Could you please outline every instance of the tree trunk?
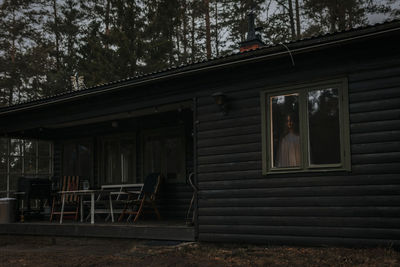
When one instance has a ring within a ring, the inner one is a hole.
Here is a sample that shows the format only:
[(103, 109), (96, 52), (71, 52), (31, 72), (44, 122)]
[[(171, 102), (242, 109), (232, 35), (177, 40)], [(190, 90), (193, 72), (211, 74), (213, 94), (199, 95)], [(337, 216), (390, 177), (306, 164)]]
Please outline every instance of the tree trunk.
[(300, 13), (299, 0), (295, 0), (296, 17), (296, 22), (297, 38), (300, 39), (301, 37), (301, 30), (300, 17)]
[(246, 27), (242, 27), (242, 26), (247, 25), (246, 16), (246, 10), (244, 1), (240, 1), (240, 6), (239, 10), (240, 14), (240, 23), (241, 25), (239, 30), (240, 38), (240, 42), (244, 42), (246, 39)]
[(182, 16), (183, 30), (182, 34), (183, 40), (182, 39), (183, 49), (183, 60), (185, 64), (187, 61), (187, 47), (188, 43), (187, 36), (187, 20), (186, 16), (187, 12), (187, 5), (186, 0), (183, 0), (183, 7)]
[[(16, 36), (12, 35), (12, 41), (10, 53), (11, 63), (11, 70), (10, 75), (13, 82), (17, 77), (16, 72), (16, 66), (15, 62), (16, 54), (16, 50), (15, 37)], [(12, 105), (13, 104), (14, 88), (13, 84), (10, 84), (9, 90), (9, 94), (8, 105)], [(12, 13), (12, 28), (15, 28), (15, 23), (16, 25), (15, 18), (15, 11), (13, 8)]]
[(292, 37), (292, 39), (295, 39), (296, 34), (295, 30), (294, 19), (294, 15), (293, 11), (292, 0), (288, 0), (288, 6), (289, 10), (288, 11), (289, 13), (290, 25)]
[(191, 15), (192, 15), (191, 20), (191, 61), (192, 63), (195, 62), (196, 47), (195, 46), (195, 15), (194, 6), (192, 6), (192, 10)]
[(59, 44), (59, 40), (58, 23), (57, 4), (57, 0), (53, 0), (53, 8), (54, 26), (55, 41), (56, 57), (56, 69), (59, 70), (60, 66), (60, 57)]
[(110, 20), (109, 22), (110, 8), (110, 0), (107, 0), (106, 8), (105, 21), (105, 34), (106, 38), (105, 42), (105, 46), (108, 50), (109, 45), (109, 41), (108, 38), (110, 30), (109, 28)]
[(174, 63), (174, 44), (173, 40), (174, 30), (172, 18), (171, 17), (168, 23), (169, 25), (169, 29), (168, 40), (170, 44), (169, 59), (169, 66), (172, 67), (173, 67)]
[(218, 11), (218, 1), (215, 1), (215, 8), (214, 6), (215, 12), (215, 47), (216, 55), (218, 58), (219, 54), (219, 30)]
[(205, 14), (206, 32), (206, 45), (207, 59), (210, 59), (211, 57), (211, 41), (210, 24), (209, 7), (209, 0), (204, 0), (205, 10)]
[(177, 54), (176, 52), (177, 56), (178, 64), (179, 66), (182, 62), (181, 61), (181, 55), (180, 40), (180, 36), (181, 30), (179, 25), (177, 25), (176, 28), (176, 33), (175, 31), (176, 39), (176, 44)]

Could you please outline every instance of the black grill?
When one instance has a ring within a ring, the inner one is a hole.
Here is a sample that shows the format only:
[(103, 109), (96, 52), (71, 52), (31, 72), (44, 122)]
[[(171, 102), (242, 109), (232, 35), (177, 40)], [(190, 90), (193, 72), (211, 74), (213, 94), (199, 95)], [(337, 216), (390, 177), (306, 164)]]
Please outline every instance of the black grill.
[(23, 199), (27, 208), (27, 211), (31, 211), (30, 203), (32, 199), (39, 200), (47, 200), (49, 204), (51, 200), (51, 181), (46, 177), (20, 177), (18, 181), (18, 192), (24, 192), (24, 194), (19, 195), (20, 199)]

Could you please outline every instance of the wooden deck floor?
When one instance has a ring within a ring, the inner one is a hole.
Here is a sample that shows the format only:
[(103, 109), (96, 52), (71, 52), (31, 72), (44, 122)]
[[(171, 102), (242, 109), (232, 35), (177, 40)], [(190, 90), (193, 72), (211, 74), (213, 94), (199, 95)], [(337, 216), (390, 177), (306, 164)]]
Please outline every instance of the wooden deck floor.
[(62, 225), (57, 222), (36, 221), (34, 222), (28, 222), (20, 223), (20, 222), (4, 224), (0, 224), (0, 234), (15, 235), (28, 235), (51, 236), (86, 237), (100, 237), (117, 238), (138, 239), (161, 240), (191, 241), (195, 241), (195, 232), (194, 227), (188, 226), (183, 222), (165, 221), (142, 221), (138, 223), (105, 223), (99, 222), (94, 224), (65, 221)]

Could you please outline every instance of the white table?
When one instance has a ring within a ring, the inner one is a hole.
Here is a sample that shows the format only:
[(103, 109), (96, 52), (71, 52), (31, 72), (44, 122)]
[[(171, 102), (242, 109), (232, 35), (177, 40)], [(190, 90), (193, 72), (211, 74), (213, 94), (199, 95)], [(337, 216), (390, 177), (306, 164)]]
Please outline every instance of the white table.
[[(114, 214), (112, 200), (112, 196), (117, 196), (116, 199), (117, 201), (121, 195), (128, 194), (140, 194), (141, 190), (131, 190), (134, 189), (140, 189), (143, 187), (143, 183), (131, 184), (109, 185), (103, 185), (100, 190), (85, 190), (63, 191), (57, 192), (62, 195), (62, 203), (60, 220), (60, 224), (62, 223), (65, 201), (65, 196), (69, 194), (79, 195), (80, 197), (81, 222), (83, 222), (83, 216), (84, 218), (83, 209), (83, 195), (91, 195), (90, 203), (91, 209), (90, 213), (91, 217), (91, 224), (94, 224), (95, 204), (95, 194), (97, 193), (104, 194), (108, 194), (109, 200), (110, 214), (113, 223), (114, 221)], [(114, 190), (117, 189), (120, 191), (108, 191), (110, 190)]]
[[(81, 196), (80, 199), (81, 222), (83, 222), (83, 196), (86, 195), (90, 195), (91, 197), (90, 204), (91, 202), (91, 224), (94, 224), (94, 214), (95, 206), (94, 208), (95, 200), (95, 194), (100, 191), (98, 190), (76, 190), (72, 191), (59, 191), (58, 193), (62, 195), (62, 203), (60, 220), (60, 224), (62, 224), (63, 216), (65, 201), (65, 196), (69, 194), (77, 195)], [(112, 211), (111, 209), (111, 214), (113, 214)], [(110, 200), (111, 202), (111, 198), (110, 196)]]

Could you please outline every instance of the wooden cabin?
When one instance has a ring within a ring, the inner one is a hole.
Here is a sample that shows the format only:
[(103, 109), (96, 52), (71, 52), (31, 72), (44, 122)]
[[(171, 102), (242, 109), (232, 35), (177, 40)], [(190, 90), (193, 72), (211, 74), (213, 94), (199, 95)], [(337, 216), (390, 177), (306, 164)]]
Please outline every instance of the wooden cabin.
[(195, 184), (198, 188), (195, 204), (195, 224), (196, 240), (203, 241), (241, 242), (268, 244), (328, 245), (400, 245), (400, 51), (397, 41), (400, 36), (400, 21), (386, 23), (260, 48), (206, 61), (200, 62), (24, 103), (0, 109), (0, 133), (4, 137), (52, 141), (52, 176), (79, 175), (90, 181), (91, 186), (113, 183), (142, 182), (146, 174), (153, 171), (161, 171), (166, 178), (160, 204), (163, 217), (184, 220), (193, 191), (187, 181), (189, 173), (194, 173)]

